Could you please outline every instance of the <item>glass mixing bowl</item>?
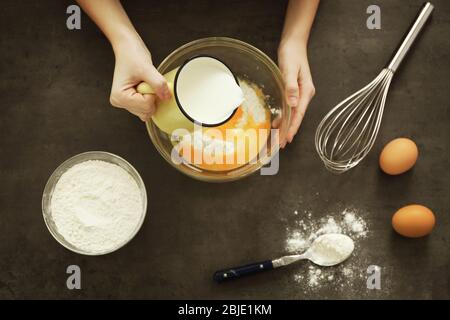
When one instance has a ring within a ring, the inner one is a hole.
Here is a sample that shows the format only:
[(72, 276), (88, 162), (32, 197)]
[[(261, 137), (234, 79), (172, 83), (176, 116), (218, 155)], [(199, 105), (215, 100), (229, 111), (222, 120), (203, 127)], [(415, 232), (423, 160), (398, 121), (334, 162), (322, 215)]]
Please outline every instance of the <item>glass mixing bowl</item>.
[(277, 66), (268, 56), (258, 49), (244, 42), (230, 38), (218, 37), (212, 37), (194, 41), (184, 45), (172, 52), (158, 67), (159, 72), (164, 74), (180, 66), (186, 60), (199, 55), (208, 55), (218, 58), (228, 66), (238, 78), (252, 82), (261, 88), (267, 97), (266, 101), (272, 111), (272, 125), (276, 124), (278, 139), (272, 139), (274, 132), (270, 133), (266, 146), (258, 156), (258, 161), (250, 162), (230, 171), (210, 171), (186, 162), (173, 161), (171, 155), (173, 144), (169, 135), (159, 129), (151, 119), (146, 124), (151, 140), (163, 158), (179, 171), (195, 179), (211, 182), (223, 182), (236, 180), (247, 176), (259, 170), (275, 156), (279, 150), (279, 142), (274, 143), (271, 141), (279, 141), (286, 136), (290, 118), (290, 109), (285, 102), (283, 91), (284, 87), (280, 71)]
[[(147, 192), (143, 181), (136, 169), (132, 165), (122, 158), (114, 154), (102, 151), (89, 151), (73, 156), (62, 163), (51, 175), (45, 186), (42, 199), (42, 211), (45, 223), (52, 236), (62, 245), (73, 252), (86, 255), (101, 255), (110, 253), (119, 249), (127, 244), (137, 233), (143, 224), (147, 210)], [(111, 163), (117, 165), (129, 173), (137, 184), (141, 193), (142, 201), (142, 212), (138, 223), (135, 230), (129, 235), (126, 241), (113, 249), (101, 252), (89, 252), (76, 247), (66, 240), (59, 232), (52, 218), (51, 201), (54, 189), (61, 176), (70, 168), (75, 165), (89, 160), (99, 160)]]

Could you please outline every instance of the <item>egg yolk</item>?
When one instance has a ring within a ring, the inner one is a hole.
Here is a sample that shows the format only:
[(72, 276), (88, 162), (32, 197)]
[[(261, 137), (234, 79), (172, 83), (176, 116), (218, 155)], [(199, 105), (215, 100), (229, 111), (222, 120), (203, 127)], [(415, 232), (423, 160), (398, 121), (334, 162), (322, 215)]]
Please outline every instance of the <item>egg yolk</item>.
[[(183, 139), (179, 145), (180, 155), (188, 162), (202, 169), (216, 172), (233, 170), (257, 159), (258, 155), (266, 144), (270, 135), (271, 123), (271, 115), (269, 109), (262, 105), (258, 111), (264, 112), (263, 122), (260, 117), (257, 122), (252, 113), (247, 110), (242, 106), (238, 107), (232, 118), (225, 123), (217, 127), (201, 129), (202, 137), (200, 142), (195, 140), (195, 134), (191, 134), (190, 139)], [(254, 90), (254, 92), (260, 101), (264, 101), (264, 95), (260, 89), (252, 86), (250, 90)]]

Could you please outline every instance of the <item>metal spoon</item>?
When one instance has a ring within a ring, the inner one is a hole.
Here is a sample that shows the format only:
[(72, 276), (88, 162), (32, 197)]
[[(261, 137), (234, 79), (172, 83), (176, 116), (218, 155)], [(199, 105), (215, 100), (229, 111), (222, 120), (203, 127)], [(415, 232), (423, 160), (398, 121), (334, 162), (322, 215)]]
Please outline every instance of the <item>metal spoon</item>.
[[(234, 279), (260, 272), (286, 266), (301, 260), (309, 260), (317, 265), (326, 267), (336, 265), (343, 262), (350, 256), (354, 249), (354, 244), (351, 238), (342, 234), (326, 234), (316, 238), (308, 250), (302, 254), (284, 256), (274, 260), (268, 260), (243, 266), (231, 268), (215, 272), (212, 278), (217, 282), (222, 282), (226, 280)], [(340, 252), (337, 251), (338, 243), (344, 244), (340, 248)], [(331, 246), (331, 251), (325, 252), (326, 248)]]

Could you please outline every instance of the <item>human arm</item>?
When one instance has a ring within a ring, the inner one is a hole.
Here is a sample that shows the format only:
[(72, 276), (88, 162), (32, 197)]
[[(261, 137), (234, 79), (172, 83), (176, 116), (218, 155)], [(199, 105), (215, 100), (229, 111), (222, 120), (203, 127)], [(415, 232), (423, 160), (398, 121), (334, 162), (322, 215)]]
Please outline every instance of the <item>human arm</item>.
[(279, 65), (285, 84), (285, 98), (292, 111), (291, 122), (289, 126), (287, 135), (285, 140), (280, 142), (282, 147), (291, 142), (298, 130), (302, 121), (309, 103), (315, 94), (315, 90), (308, 61), (307, 48), (310, 31), (313, 23), (319, 2), (319, 0), (290, 0), (288, 5), (284, 27), (278, 51), (278, 59)]
[(126, 109), (130, 112), (138, 116), (141, 120), (145, 121), (149, 119), (156, 109), (154, 95), (144, 95), (137, 92), (136, 87), (140, 82), (144, 81), (150, 84), (159, 98), (164, 99), (170, 98), (170, 93), (165, 79), (156, 69), (153, 64), (150, 52), (132, 24), (121, 4), (119, 0), (76, 0), (84, 10), (103, 32), (111, 44), (115, 55), (115, 67), (110, 97), (110, 101), (113, 106)]

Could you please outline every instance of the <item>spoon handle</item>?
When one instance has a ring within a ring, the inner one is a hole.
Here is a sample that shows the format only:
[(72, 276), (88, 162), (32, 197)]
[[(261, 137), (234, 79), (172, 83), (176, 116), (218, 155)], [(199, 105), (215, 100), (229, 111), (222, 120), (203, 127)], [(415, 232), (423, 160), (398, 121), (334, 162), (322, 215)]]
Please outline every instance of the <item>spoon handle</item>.
[(249, 275), (263, 271), (270, 270), (274, 268), (272, 260), (267, 260), (265, 261), (259, 262), (237, 267), (221, 270), (214, 273), (213, 278), (216, 282), (222, 282), (228, 280), (234, 279)]

